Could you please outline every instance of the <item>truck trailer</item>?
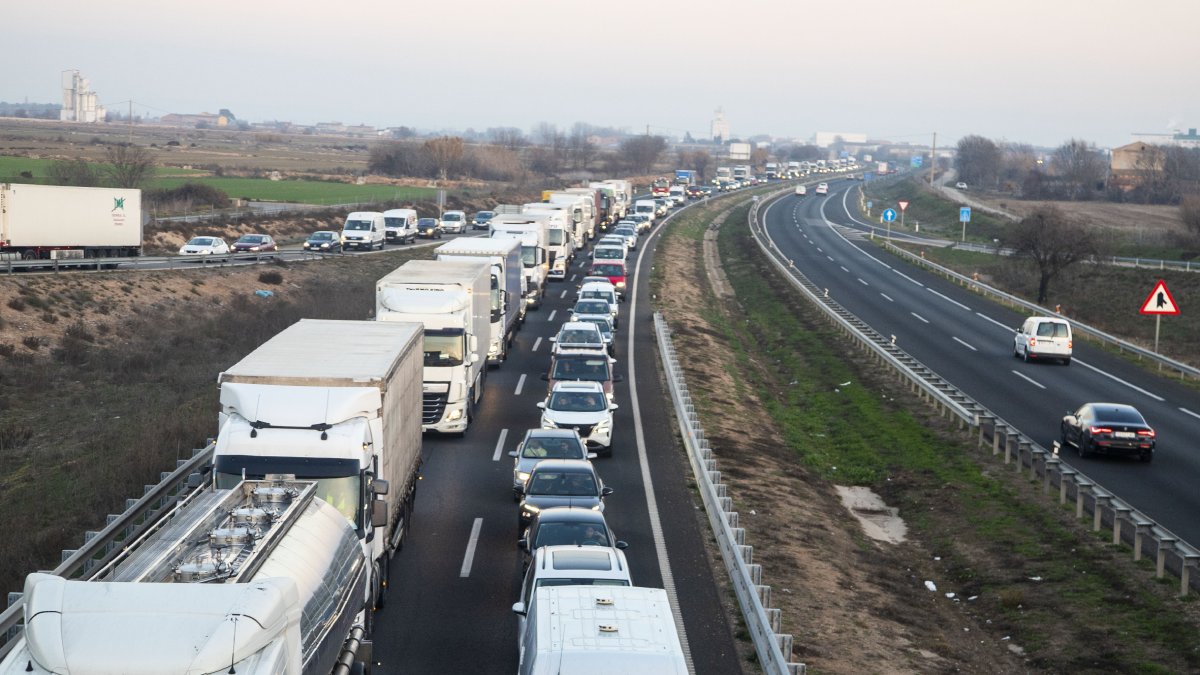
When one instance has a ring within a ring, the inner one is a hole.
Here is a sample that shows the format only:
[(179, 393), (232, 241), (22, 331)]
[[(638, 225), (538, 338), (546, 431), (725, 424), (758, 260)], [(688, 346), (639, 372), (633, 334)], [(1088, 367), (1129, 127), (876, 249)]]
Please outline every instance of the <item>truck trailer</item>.
[(491, 266), (491, 325), (488, 358), (489, 365), (498, 365), (506, 359), (520, 323), (524, 318), (526, 310), (524, 299), (524, 279), (520, 256), (520, 242), (513, 239), (498, 239), (460, 238), (440, 246), (434, 250), (435, 260), (466, 262), (484, 260)]
[(491, 238), (504, 239), (515, 239), (520, 242), (522, 263), (526, 282), (526, 292), (525, 297), (527, 308), (534, 309), (540, 306), (549, 271), (548, 240), (547, 228), (544, 220), (529, 215), (519, 214), (520, 207), (512, 207), (516, 212), (502, 212), (503, 205), (497, 207), (497, 214), (489, 222)]
[(370, 566), (359, 544), (353, 523), (319, 496), (316, 481), (244, 481), (228, 489), (197, 490), (159, 520), (148, 535), (126, 543), (118, 556), (84, 580), (70, 580), (42, 572), (27, 576), (24, 589), (24, 631), (0, 666), (0, 675), (82, 675), (117, 673), (132, 675), (235, 673), (242, 675), (329, 675), (337, 665), (356, 662), (370, 670), (369, 609), (364, 604)]
[(140, 190), (0, 183), (0, 255), (28, 260), (91, 258), (135, 257), (141, 254), (143, 228)]
[(466, 261), (411, 260), (376, 282), (376, 321), (380, 323), (394, 322), (419, 323), (424, 325), (424, 365), (421, 377), (423, 393), (420, 420), (424, 431), (464, 435), (474, 417), (476, 407), (482, 399), (491, 326), (491, 264), (486, 260)]
[(230, 488), (245, 479), (285, 476), (318, 481), (317, 495), (335, 507), (353, 526), (368, 561), (372, 607), (381, 606), (388, 583), (388, 563), (408, 531), (421, 461), (421, 430), (423, 330), (417, 324), (303, 319), (282, 331), (218, 376), (220, 391), (220, 426), (214, 453), (214, 482), (217, 488)]

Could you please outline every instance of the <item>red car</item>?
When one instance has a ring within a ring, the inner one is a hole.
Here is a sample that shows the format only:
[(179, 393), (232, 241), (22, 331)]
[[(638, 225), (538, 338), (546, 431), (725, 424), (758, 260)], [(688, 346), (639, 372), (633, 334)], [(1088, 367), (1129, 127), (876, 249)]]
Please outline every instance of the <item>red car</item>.
[(237, 240), (231, 247), (233, 253), (257, 253), (259, 254), (269, 252), (273, 253), (279, 251), (276, 243), (270, 235), (260, 234), (246, 234)]
[(615, 288), (618, 294), (624, 296), (626, 292), (626, 283), (627, 271), (626, 264), (621, 261), (606, 260), (602, 262), (593, 262), (588, 273), (589, 276), (595, 276), (606, 277)]

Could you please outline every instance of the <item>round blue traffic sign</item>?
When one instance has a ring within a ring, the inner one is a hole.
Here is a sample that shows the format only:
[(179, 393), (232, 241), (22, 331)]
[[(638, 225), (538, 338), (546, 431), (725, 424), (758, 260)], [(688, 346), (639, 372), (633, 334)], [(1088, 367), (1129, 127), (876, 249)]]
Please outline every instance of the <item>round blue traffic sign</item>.
[(896, 210), (892, 208), (888, 208), (882, 212), (883, 220), (886, 222), (892, 222), (896, 220), (897, 214)]

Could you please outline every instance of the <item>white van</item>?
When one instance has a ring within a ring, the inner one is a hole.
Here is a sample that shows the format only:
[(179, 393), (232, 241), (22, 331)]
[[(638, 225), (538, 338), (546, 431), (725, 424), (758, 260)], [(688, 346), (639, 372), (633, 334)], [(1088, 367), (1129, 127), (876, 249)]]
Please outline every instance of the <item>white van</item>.
[(680, 185), (670, 186), (668, 193), (668, 196), (674, 201), (676, 205), (683, 205), (687, 200), (686, 186)]
[(641, 199), (634, 202), (634, 213), (646, 215), (653, 222), (657, 216), (657, 203), (652, 199)]
[(418, 215), (415, 209), (392, 209), (382, 213), (385, 220), (385, 240), (389, 243), (414, 243), (417, 237), (417, 225)]
[(1032, 359), (1054, 359), (1062, 361), (1066, 365), (1070, 365), (1073, 346), (1073, 335), (1069, 322), (1059, 317), (1029, 317), (1017, 330), (1014, 339), (1013, 355), (1028, 361)]
[(468, 220), (465, 212), (460, 210), (444, 211), (441, 219), (444, 232), (460, 234), (465, 232)]
[(380, 212), (352, 212), (347, 217), (343, 227), (341, 236), (343, 249), (348, 249), (352, 248), (370, 250), (377, 248), (381, 250), (385, 247), (386, 227), (384, 214)]

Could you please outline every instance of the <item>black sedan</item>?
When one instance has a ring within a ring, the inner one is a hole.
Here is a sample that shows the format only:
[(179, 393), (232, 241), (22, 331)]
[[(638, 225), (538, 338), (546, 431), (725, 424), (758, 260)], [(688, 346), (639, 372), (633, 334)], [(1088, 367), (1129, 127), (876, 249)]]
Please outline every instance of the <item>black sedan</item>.
[(603, 513), (589, 509), (564, 507), (555, 507), (545, 509), (535, 515), (529, 527), (518, 542), (520, 547), (524, 550), (526, 563), (530, 559), (537, 548), (552, 545), (598, 546), (627, 549), (628, 543), (617, 539), (607, 524)]
[(547, 508), (564, 506), (603, 511), (604, 507), (603, 498), (613, 493), (612, 488), (605, 486), (590, 462), (586, 460), (568, 460), (546, 459), (535, 466), (522, 489), (522, 498), (519, 511), (519, 531), (524, 529), (536, 514)]
[(1061, 442), (1063, 446), (1074, 445), (1080, 457), (1085, 458), (1093, 454), (1112, 454), (1135, 455), (1144, 463), (1152, 460), (1156, 444), (1156, 432), (1146, 421), (1139, 411), (1130, 405), (1111, 403), (1086, 403), (1077, 410), (1066, 415), (1061, 421)]
[(316, 252), (342, 252), (342, 246), (340, 233), (331, 231), (318, 231), (310, 235), (303, 245), (304, 250)]

